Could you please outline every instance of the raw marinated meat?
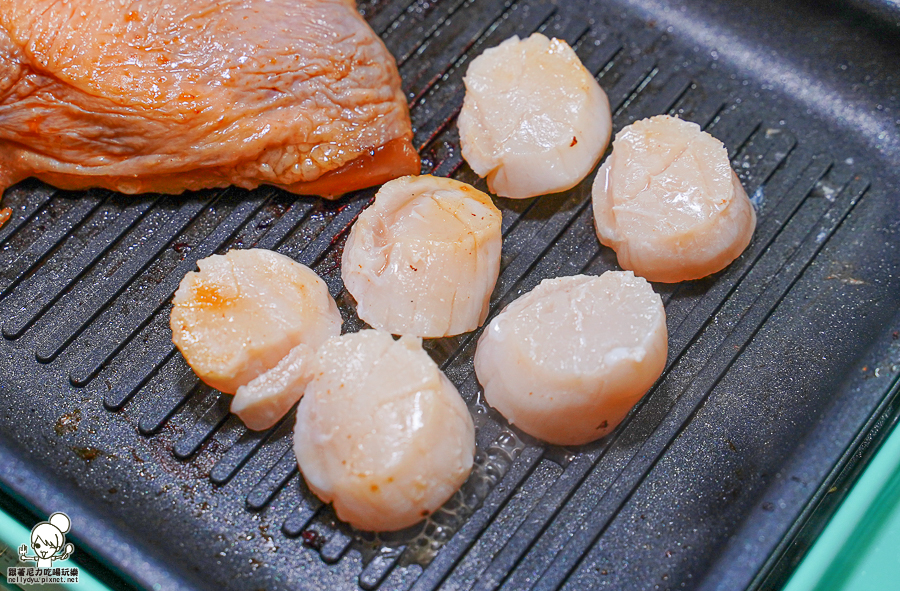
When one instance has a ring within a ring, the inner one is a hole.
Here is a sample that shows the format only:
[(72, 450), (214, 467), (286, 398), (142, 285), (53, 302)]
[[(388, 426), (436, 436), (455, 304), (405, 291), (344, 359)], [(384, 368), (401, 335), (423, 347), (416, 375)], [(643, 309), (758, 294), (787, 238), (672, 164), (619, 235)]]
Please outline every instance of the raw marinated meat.
[(152, 191), (174, 193), (207, 187), (275, 185), (297, 193), (333, 196), (419, 171), (419, 160), (410, 143), (412, 130), (394, 59), (348, 0), (197, 0), (192, 2), (81, 0), (4, 0), (0, 5), (0, 190), (32, 175), (64, 189), (104, 187), (127, 193)]

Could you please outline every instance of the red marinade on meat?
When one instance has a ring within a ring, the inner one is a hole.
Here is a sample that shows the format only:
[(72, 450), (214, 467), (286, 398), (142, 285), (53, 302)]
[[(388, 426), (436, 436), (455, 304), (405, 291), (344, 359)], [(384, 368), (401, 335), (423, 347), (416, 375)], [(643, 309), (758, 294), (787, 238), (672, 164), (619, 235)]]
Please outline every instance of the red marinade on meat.
[(0, 5), (0, 191), (31, 175), (63, 189), (103, 187), (126, 193), (153, 192), (175, 193), (209, 187), (275, 185), (293, 192), (331, 197), (419, 171), (419, 158), (411, 144), (411, 125), (394, 58), (357, 12), (354, 0), (198, 0), (176, 3), (160, 0), (4, 0)]

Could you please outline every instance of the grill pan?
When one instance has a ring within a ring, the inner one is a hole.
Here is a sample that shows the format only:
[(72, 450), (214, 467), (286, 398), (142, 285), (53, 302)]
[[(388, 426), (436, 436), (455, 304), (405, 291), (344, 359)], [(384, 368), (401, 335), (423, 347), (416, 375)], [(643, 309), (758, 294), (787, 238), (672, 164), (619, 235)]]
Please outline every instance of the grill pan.
[[(3, 202), (15, 212), (0, 232), (0, 474), (4, 503), (32, 522), (57, 510), (71, 515), (76, 553), (118, 589), (482, 589), (763, 589), (782, 583), (900, 411), (897, 380), (900, 361), (900, 175), (900, 43), (892, 1), (832, 3), (701, 0), (558, 0), (363, 0), (358, 6), (398, 59), (424, 170), (486, 187), (462, 161), (454, 122), (463, 98), (461, 79), (471, 58), (508, 37), (540, 31), (569, 41), (609, 95), (616, 130), (637, 119), (667, 111), (698, 123), (723, 141), (760, 218), (752, 244), (738, 261), (714, 277), (678, 285), (655, 285), (667, 308), (670, 355), (664, 376), (613, 434), (585, 447), (563, 448), (542, 444), (514, 430), (481, 400), (471, 365), (477, 334), (426, 342), (426, 348), (460, 390), (476, 418), (478, 453), (476, 473), (451, 505), (420, 530), (379, 537), (353, 532), (307, 491), (290, 449), (292, 414), (267, 433), (250, 433), (228, 411), (229, 398), (199, 383), (171, 343), (168, 322), (171, 294), (198, 259), (232, 248), (269, 247), (313, 267), (326, 281), (351, 332), (362, 327), (338, 274), (342, 244), (355, 218), (374, 197), (371, 189), (332, 203), (270, 189), (205, 191), (178, 196), (123, 196), (104, 191), (64, 192), (30, 180), (7, 191)], [(523, 201), (496, 200), (503, 213), (503, 260), (491, 314), (547, 277), (616, 269), (613, 252), (598, 245), (592, 226), (589, 179), (567, 193)]]

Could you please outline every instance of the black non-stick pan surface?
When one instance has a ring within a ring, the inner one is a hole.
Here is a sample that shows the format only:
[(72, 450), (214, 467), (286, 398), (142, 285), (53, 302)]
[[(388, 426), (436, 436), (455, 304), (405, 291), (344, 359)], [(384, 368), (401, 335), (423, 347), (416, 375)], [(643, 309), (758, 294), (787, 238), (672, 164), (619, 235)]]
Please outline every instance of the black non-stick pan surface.
[[(519, 433), (482, 402), (471, 365), (477, 333), (425, 344), (467, 401), (477, 424), (478, 455), (474, 475), (448, 507), (419, 528), (380, 538), (352, 531), (309, 493), (296, 466), (291, 446), (292, 415), (267, 433), (250, 433), (228, 412), (229, 398), (201, 384), (172, 345), (168, 322), (171, 294), (198, 259), (232, 248), (264, 247), (280, 251), (312, 267), (326, 280), (352, 332), (361, 326), (338, 275), (343, 242), (353, 221), (375, 193), (368, 189), (333, 203), (270, 189), (205, 191), (178, 196), (125, 196), (103, 191), (66, 192), (29, 180), (7, 191), (3, 202), (15, 212), (0, 232), (0, 479), (7, 501), (32, 520), (63, 510), (72, 517), (75, 553), (98, 560), (126, 584), (148, 589), (506, 589), (756, 589), (776, 587), (788, 574), (898, 412), (897, 379), (900, 362), (900, 100), (900, 36), (891, 18), (878, 19), (877, 0), (850, 3), (701, 0), (558, 0), (370, 0), (359, 7), (398, 59), (425, 170), (485, 187), (461, 159), (455, 120), (463, 97), (462, 76), (473, 57), (510, 36), (540, 31), (569, 41), (609, 95), (616, 130), (637, 119), (668, 112), (696, 122), (723, 141), (760, 217), (751, 245), (733, 265), (711, 278), (677, 285), (655, 285), (666, 304), (670, 337), (669, 363), (663, 377), (613, 435), (577, 449), (545, 445)], [(614, 253), (599, 244), (591, 227), (590, 177), (570, 192), (522, 201), (496, 200), (504, 215), (503, 264), (491, 314), (547, 277), (616, 269)]]

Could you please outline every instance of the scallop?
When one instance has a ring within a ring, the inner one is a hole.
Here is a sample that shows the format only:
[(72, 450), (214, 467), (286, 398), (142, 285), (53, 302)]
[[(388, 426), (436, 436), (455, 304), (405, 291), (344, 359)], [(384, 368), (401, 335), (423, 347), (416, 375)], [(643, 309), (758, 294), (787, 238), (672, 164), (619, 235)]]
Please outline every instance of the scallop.
[(608, 143), (611, 131), (611, 115), (607, 96), (567, 42), (536, 33), (523, 40), (515, 36), (486, 51), (471, 63), (464, 78), (466, 92), (458, 123), (463, 157), (479, 176), (486, 177), (490, 190), (501, 197), (524, 198), (567, 190), (586, 177), (598, 162)]
[(613, 144), (613, 152), (599, 170), (593, 185), (593, 207), (596, 229), (600, 242), (614, 249), (621, 267), (649, 280), (668, 283), (700, 278), (722, 270), (738, 257), (750, 242), (756, 225), (756, 214), (737, 176), (731, 168), (726, 149), (720, 141), (702, 131), (698, 125), (674, 117), (662, 115), (635, 122), (618, 133)]
[(373, 327), (397, 334), (424, 337), (451, 336), (474, 330), (485, 320), (488, 310), (489, 300), (499, 273), (501, 245), (501, 214), (487, 195), (464, 183), (449, 179), (425, 175), (403, 177), (385, 184), (377, 193), (374, 203), (362, 213), (350, 233), (342, 257), (342, 277), (346, 287), (356, 300), (358, 316)]
[(342, 319), (325, 283), (309, 268), (283, 255), (263, 249), (235, 250), (198, 261), (199, 272), (189, 272), (181, 282), (174, 296), (170, 324), (173, 334), (173, 341), (200, 379), (222, 392), (232, 393), (264, 372), (274, 367), (297, 345), (306, 344), (314, 349), (330, 337), (340, 334)]
[(231, 412), (239, 416), (248, 428), (259, 431), (267, 429), (275, 425), (303, 395), (306, 385), (311, 377), (309, 367), (315, 350), (302, 343), (295, 347), (273, 368), (261, 374), (245, 385), (238, 387), (231, 404)]
[(492, 321), (479, 339), (474, 360), (476, 374), (483, 387), (486, 401), (514, 425), (533, 436), (553, 444), (578, 445), (600, 438), (615, 428), (658, 378), (664, 369), (667, 353), (667, 329), (662, 301), (647, 281), (630, 272), (610, 271), (598, 277), (582, 275), (544, 280), (533, 290), (510, 304)]
[(294, 448), (300, 468), (310, 489), (325, 502), (332, 502), (338, 517), (359, 529), (378, 531), (400, 530), (422, 520), (448, 500), (467, 478), (473, 463), (475, 442), (473, 421), (457, 390), (423, 349), (419, 338), (405, 336), (397, 340), (384, 331), (365, 330), (329, 339), (318, 352), (312, 366), (313, 376), (299, 405), (294, 436)]

